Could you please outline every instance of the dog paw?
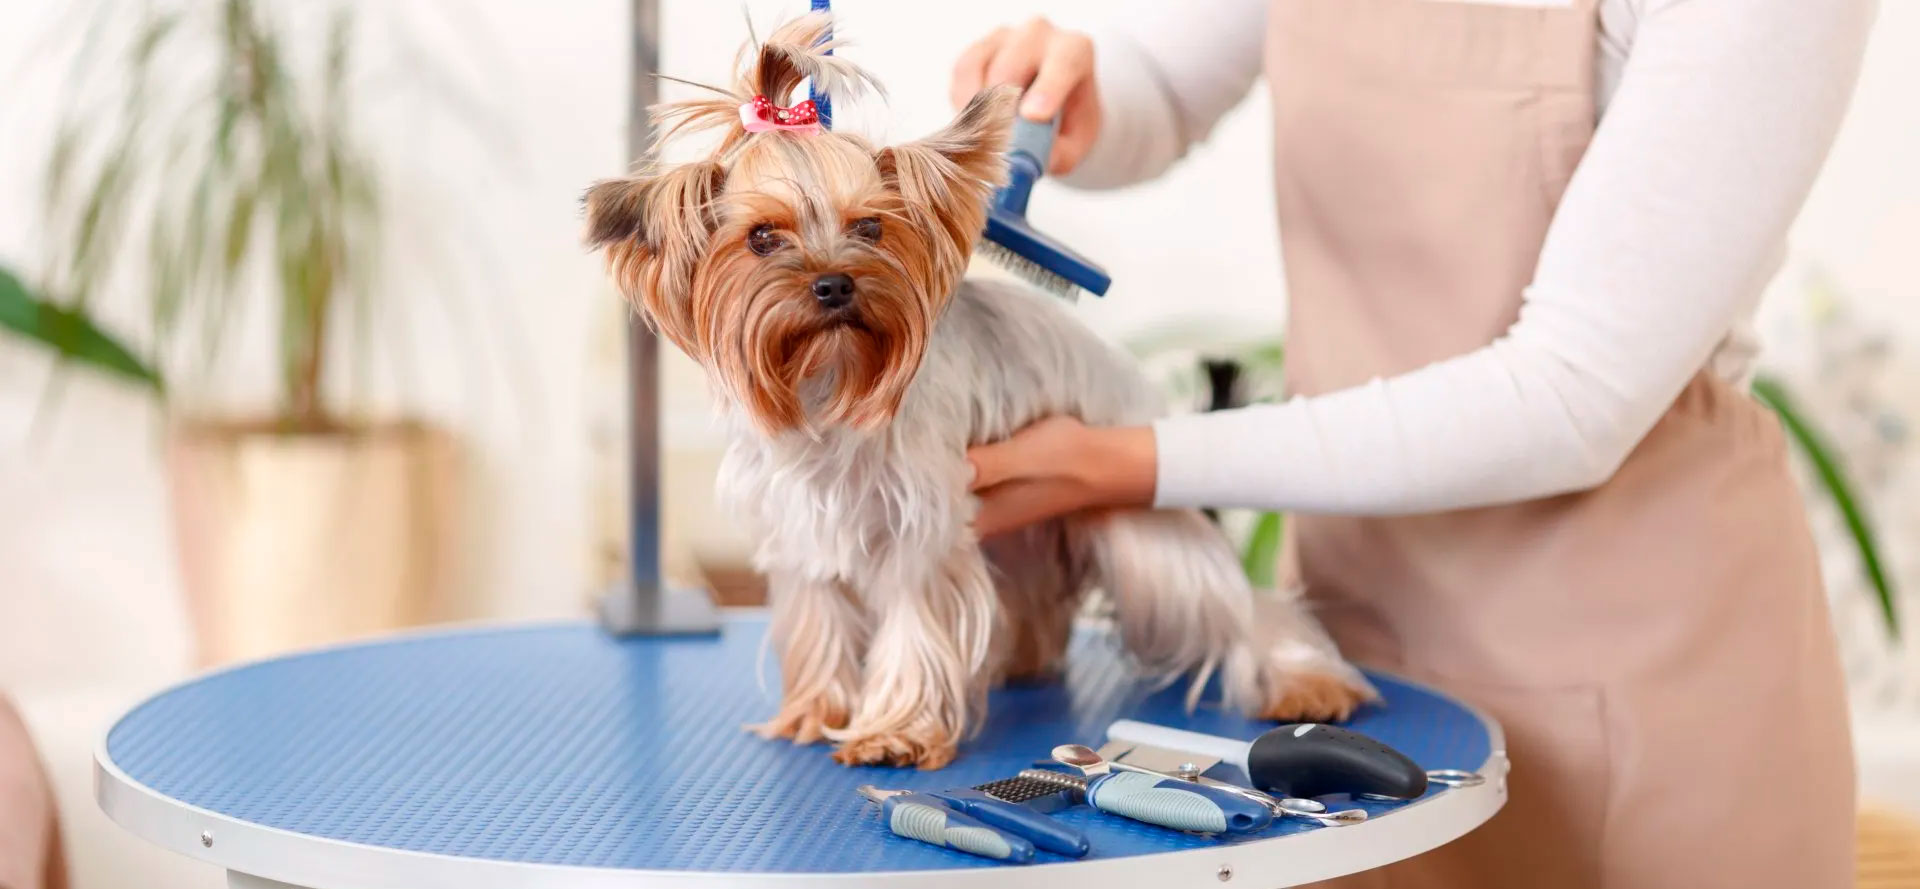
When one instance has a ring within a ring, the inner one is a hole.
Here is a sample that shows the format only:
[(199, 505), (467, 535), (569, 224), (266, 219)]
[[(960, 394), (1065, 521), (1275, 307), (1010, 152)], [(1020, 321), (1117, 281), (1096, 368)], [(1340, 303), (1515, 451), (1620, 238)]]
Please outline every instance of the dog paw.
[(1273, 686), (1267, 700), (1255, 715), (1259, 718), (1281, 722), (1335, 722), (1346, 720), (1359, 705), (1378, 699), (1377, 692), (1364, 684), (1357, 684), (1352, 678), (1332, 672), (1302, 671), (1291, 672)]
[(925, 770), (939, 769), (952, 762), (957, 753), (957, 743), (953, 738), (906, 732), (885, 732), (858, 736), (842, 741), (833, 754), (835, 760), (845, 765), (869, 765), (912, 766)]
[(845, 727), (851, 716), (847, 708), (820, 697), (806, 700), (785, 702), (778, 713), (763, 723), (747, 726), (748, 729), (767, 739), (786, 738), (797, 744), (812, 744), (826, 739), (828, 732)]

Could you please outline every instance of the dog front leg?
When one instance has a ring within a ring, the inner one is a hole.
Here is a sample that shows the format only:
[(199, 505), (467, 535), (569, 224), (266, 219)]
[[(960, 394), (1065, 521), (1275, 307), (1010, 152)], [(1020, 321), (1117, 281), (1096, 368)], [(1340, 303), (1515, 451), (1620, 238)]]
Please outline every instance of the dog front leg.
[(822, 740), (828, 731), (845, 726), (852, 715), (860, 684), (860, 664), (866, 644), (867, 629), (860, 605), (840, 581), (806, 579), (787, 572), (770, 572), (769, 585), (772, 613), (769, 633), (781, 667), (783, 696), (779, 711), (769, 720), (752, 728), (762, 736), (791, 738), (795, 743), (808, 744)]
[(959, 741), (975, 727), (974, 721), (984, 715), (992, 637), (997, 619), (996, 596), (988, 570), (977, 545), (967, 539), (929, 570), (901, 571), (899, 566), (878, 572), (867, 600), (881, 615), (866, 657), (864, 681), (854, 716), (845, 729), (827, 733), (840, 744), (834, 758), (845, 764), (913, 765), (925, 769), (940, 768), (953, 760)]

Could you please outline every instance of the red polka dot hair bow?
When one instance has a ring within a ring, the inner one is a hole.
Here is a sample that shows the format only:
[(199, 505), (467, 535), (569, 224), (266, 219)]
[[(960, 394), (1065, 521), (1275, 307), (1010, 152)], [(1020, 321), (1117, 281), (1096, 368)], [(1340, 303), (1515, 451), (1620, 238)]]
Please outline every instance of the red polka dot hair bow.
[(775, 106), (765, 95), (756, 95), (752, 100), (739, 106), (741, 123), (747, 132), (755, 133), (773, 130), (816, 132), (820, 130), (819, 116), (815, 103), (809, 99), (790, 107)]

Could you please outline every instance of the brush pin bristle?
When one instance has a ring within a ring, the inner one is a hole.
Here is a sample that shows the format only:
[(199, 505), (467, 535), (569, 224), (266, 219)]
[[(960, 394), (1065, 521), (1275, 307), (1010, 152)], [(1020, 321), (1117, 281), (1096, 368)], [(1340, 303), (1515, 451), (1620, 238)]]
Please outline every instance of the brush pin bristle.
[(1023, 776), (1018, 776), (977, 785), (974, 789), (982, 791), (998, 799), (1018, 804), (1030, 802), (1034, 800), (1060, 793), (1064, 788), (1058, 784)]
[(1048, 770), (1035, 768), (1022, 770), (1016, 777), (1017, 780), (1030, 781), (1048, 785), (1061, 789), (1084, 790), (1089, 782), (1086, 777)]
[(997, 243), (983, 240), (976, 251), (1007, 271), (1027, 281), (1038, 288), (1071, 301), (1077, 301), (1081, 289), (1064, 277), (1059, 275)]

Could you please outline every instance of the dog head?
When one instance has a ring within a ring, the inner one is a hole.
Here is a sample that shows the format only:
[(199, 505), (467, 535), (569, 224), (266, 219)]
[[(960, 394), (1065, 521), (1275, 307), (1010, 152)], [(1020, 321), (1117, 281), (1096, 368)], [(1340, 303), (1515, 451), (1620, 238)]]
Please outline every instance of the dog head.
[(661, 142), (689, 130), (722, 129), (718, 147), (703, 160), (672, 166), (656, 165), (639, 175), (596, 183), (585, 196), (589, 245), (605, 250), (611, 273), (626, 297), (660, 333), (705, 367), (723, 393), (766, 433), (839, 425), (873, 429), (891, 420), (922, 360), (934, 324), (964, 272), (992, 191), (1002, 182), (1016, 91), (996, 88), (977, 95), (944, 130), (919, 141), (878, 149), (856, 135), (771, 121), (804, 120), (811, 106), (783, 109), (806, 78), (841, 98), (873, 85), (868, 75), (833, 55), (827, 16), (812, 15), (790, 22), (742, 53), (747, 62), (733, 91), (654, 109)]

